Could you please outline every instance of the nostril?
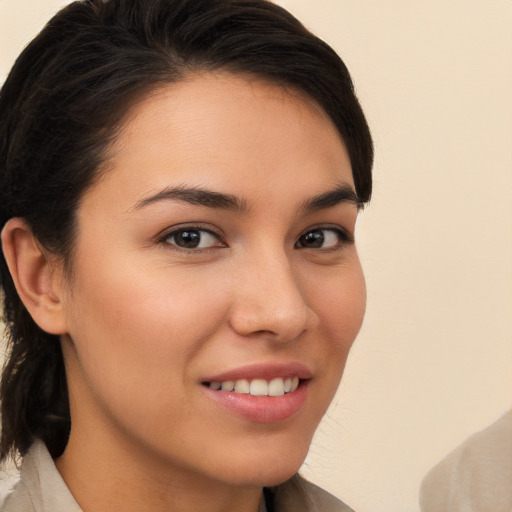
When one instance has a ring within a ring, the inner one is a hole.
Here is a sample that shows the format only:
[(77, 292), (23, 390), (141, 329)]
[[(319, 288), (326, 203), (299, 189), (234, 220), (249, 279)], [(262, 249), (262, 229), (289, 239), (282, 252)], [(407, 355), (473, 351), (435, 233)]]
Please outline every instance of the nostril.
[(262, 336), (260, 335), (275, 336), (278, 334), (276, 332), (269, 330), (259, 330), (252, 333), (255, 335)]

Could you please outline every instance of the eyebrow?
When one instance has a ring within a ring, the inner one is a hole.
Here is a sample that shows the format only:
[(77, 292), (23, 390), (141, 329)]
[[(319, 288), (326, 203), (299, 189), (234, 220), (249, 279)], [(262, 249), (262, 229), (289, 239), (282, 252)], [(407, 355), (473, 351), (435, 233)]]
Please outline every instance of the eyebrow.
[(239, 213), (246, 212), (248, 208), (245, 200), (241, 199), (234, 195), (217, 192), (197, 187), (178, 186), (176, 187), (168, 187), (148, 197), (141, 199), (131, 210), (137, 210), (160, 201), (167, 200), (171, 200), (180, 201), (195, 205), (203, 206), (211, 208), (227, 210)]
[(343, 183), (332, 190), (313, 197), (307, 200), (302, 204), (301, 209), (304, 213), (309, 213), (333, 207), (341, 203), (350, 203), (355, 205), (360, 210), (364, 204), (357, 195), (353, 188), (349, 184)]
[[(204, 206), (210, 208), (221, 209), (241, 213), (247, 212), (248, 208), (246, 200), (231, 194), (222, 193), (198, 187), (177, 186), (175, 187), (167, 187), (156, 193), (137, 202), (131, 210), (138, 210), (152, 204), (162, 201), (169, 200), (180, 201), (195, 205)], [(339, 185), (334, 189), (313, 197), (305, 201), (301, 206), (299, 210), (305, 213), (309, 213), (333, 207), (341, 203), (353, 203), (359, 210), (364, 204), (358, 197), (353, 188), (348, 184), (343, 183)]]

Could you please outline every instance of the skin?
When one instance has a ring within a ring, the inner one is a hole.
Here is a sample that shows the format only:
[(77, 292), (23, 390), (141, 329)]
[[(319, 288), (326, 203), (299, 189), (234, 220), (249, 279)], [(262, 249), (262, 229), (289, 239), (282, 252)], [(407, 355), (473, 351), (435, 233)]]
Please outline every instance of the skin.
[[(333, 123), (316, 104), (296, 92), (253, 79), (223, 74), (203, 74), (159, 89), (133, 108), (113, 149), (110, 164), (102, 179), (86, 192), (77, 210), (78, 230), (71, 277), (56, 265), (40, 274), (37, 293), (49, 295), (53, 307), (33, 315), (48, 330), (61, 334), (70, 394), (72, 428), (68, 447), (55, 464), (84, 512), (113, 511), (257, 511), (262, 486), (280, 483), (295, 474), (306, 456), (311, 439), (338, 386), (349, 350), (363, 321), (366, 287), (353, 239), (358, 207), (354, 201), (343, 201), (304, 210), (305, 203), (340, 186), (353, 190), (354, 186), (348, 153)], [(306, 401), (300, 411), (284, 421), (268, 423), (253, 422), (233, 414), (210, 399), (201, 383), (204, 377), (254, 363), (277, 363), (300, 362), (311, 370)], [(198, 188), (236, 197), (238, 209), (191, 204), (181, 198), (161, 198), (170, 187)], [(179, 248), (175, 227), (191, 227), (202, 237), (199, 249)], [(302, 246), (303, 236), (315, 229), (325, 237), (323, 247)], [(22, 254), (28, 236), (19, 223), (17, 236), (5, 236)]]

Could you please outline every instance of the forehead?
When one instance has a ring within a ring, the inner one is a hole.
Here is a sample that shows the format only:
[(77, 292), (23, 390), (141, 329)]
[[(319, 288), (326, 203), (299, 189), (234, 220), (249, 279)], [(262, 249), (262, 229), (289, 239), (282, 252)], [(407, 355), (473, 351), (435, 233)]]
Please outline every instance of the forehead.
[(137, 181), (137, 187), (131, 187), (132, 202), (139, 200), (134, 195), (172, 185), (184, 185), (203, 187), (244, 195), (271, 189), (283, 192), (295, 188), (296, 193), (315, 193), (342, 182), (353, 185), (351, 166), (345, 145), (338, 131), (326, 113), (312, 100), (292, 89), (270, 84), (261, 80), (224, 73), (193, 75), (181, 82), (164, 86), (150, 93), (129, 112), (112, 150), (109, 170), (106, 174), (106, 181), (115, 180), (117, 192), (125, 186), (129, 196), (129, 182)]

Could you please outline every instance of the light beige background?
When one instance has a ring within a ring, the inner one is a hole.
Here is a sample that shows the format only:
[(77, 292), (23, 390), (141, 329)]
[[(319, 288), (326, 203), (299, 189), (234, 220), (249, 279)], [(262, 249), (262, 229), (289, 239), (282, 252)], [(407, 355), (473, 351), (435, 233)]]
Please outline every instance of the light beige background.
[[(417, 497), (420, 480), (433, 464), (471, 433), (492, 422), (512, 405), (512, 0), (283, 0), (279, 1), (337, 49), (352, 72), (362, 104), (367, 112), (376, 142), (375, 192), (371, 207), (360, 217), (359, 246), (367, 277), (368, 303), (366, 323), (353, 349), (338, 397), (320, 428), (303, 473), (345, 500), (359, 512), (417, 512)], [(22, 47), (63, 2), (59, 0), (0, 0), (0, 82)]]

